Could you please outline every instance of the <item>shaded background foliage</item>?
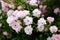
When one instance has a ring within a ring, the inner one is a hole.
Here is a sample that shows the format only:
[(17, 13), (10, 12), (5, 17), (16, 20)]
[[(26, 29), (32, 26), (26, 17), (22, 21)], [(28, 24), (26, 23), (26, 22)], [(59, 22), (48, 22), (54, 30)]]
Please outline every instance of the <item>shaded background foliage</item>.
[[(0, 14), (0, 16), (4, 17), (1, 19), (0, 20), (0, 21), (3, 25), (4, 26), (0, 28), (0, 40), (46, 40), (47, 37), (52, 35), (53, 34), (48, 31), (46, 32), (40, 32), (34, 31), (37, 29), (34, 29), (33, 34), (31, 35), (26, 35), (23, 30), (23, 28), (21, 32), (17, 34), (11, 27), (10, 28), (6, 21), (7, 17), (6, 13), (2, 12), (4, 13)], [(48, 6), (47, 7), (48, 12), (46, 14), (48, 15), (45, 15), (45, 19), (46, 18), (49, 16), (51, 16), (55, 18), (54, 24), (53, 22), (52, 25), (57, 25), (60, 30), (60, 14), (56, 14), (58, 15), (54, 14), (54, 12), (53, 12), (55, 8), (59, 7), (60, 9), (60, 0), (46, 0), (46, 3), (44, 3)], [(37, 8), (38, 8), (40, 7), (31, 6), (28, 4), (24, 2), (27, 0), (15, 0), (14, 3), (16, 7), (14, 10), (16, 10), (19, 5), (22, 5), (24, 9), (29, 10), (31, 14), (30, 16), (32, 16), (32, 11)], [(9, 37), (7, 39), (2, 33), (3, 31), (7, 31), (9, 33)], [(5, 2), (10, 3), (12, 3), (10, 1), (12, 0), (4, 0)], [(0, 2), (0, 9), (2, 9), (1, 4)], [(35, 21), (38, 19), (34, 20)], [(36, 25), (35, 24), (35, 26), (36, 26)]]

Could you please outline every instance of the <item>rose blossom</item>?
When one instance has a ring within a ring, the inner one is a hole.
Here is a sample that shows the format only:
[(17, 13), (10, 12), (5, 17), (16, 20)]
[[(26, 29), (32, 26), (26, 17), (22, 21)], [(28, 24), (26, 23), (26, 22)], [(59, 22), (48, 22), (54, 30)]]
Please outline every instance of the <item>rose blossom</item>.
[(46, 20), (43, 18), (41, 18), (39, 19), (37, 24), (40, 25), (40, 24), (45, 25), (46, 24)]
[(24, 19), (25, 26), (26, 25), (28, 25), (33, 23), (33, 18), (28, 16)]
[(16, 17), (11, 16), (9, 17), (8, 17), (6, 21), (8, 22), (6, 23), (10, 23), (9, 24), (18, 19), (14, 18)]
[(53, 33), (58, 31), (58, 28), (55, 26), (51, 26), (50, 28), (50, 32)]
[(24, 28), (25, 33), (29, 35), (33, 34), (32, 33), (33, 27), (32, 29), (31, 25), (28, 25), (28, 26)]
[(47, 21), (50, 23), (54, 21), (54, 18), (52, 17), (47, 17)]
[(3, 35), (7, 36), (9, 34), (5, 31), (4, 30)]
[(20, 31), (22, 27), (20, 24), (22, 23), (18, 20), (16, 21), (14, 21), (8, 25), (11, 26), (13, 30), (15, 30), (17, 33), (20, 32)]
[(43, 11), (41, 12), (46, 13), (47, 12), (46, 7), (46, 5), (40, 5), (39, 8)]
[(18, 10), (22, 10), (24, 8), (22, 6), (18, 6)]
[(19, 11), (17, 10), (16, 10), (11, 14), (16, 18), (14, 19), (18, 19), (17, 15)]
[(60, 34), (55, 34), (50, 38), (53, 40), (60, 40)]
[(38, 6), (37, 1), (37, 0), (32, 1), (34, 0), (32, 0), (28, 3), (33, 6)]
[(8, 12), (9, 9), (6, 7), (1, 9), (3, 10), (1, 11)]
[(42, 9), (43, 9), (43, 5), (39, 5), (39, 8)]
[(1, 1), (2, 9), (5, 13), (6, 12), (8, 11), (8, 4), (3, 1)]
[(28, 15), (30, 14), (28, 10), (22, 10), (24, 11), (20, 11), (17, 13), (17, 17), (20, 18), (24, 18)]
[(3, 1), (1, 1), (2, 8), (5, 8), (9, 5)]
[(51, 37), (48, 37), (47, 40), (52, 40)]
[(39, 9), (35, 9), (34, 11), (33, 9), (33, 16), (38, 17), (40, 17), (41, 11)]
[(12, 13), (15, 11), (13, 10), (9, 10), (7, 13), (8, 18), (10, 16), (12, 16)]
[(55, 8), (54, 11), (55, 15), (56, 14), (60, 12), (60, 9), (59, 8)]
[(37, 27), (40, 32), (44, 30), (44, 25), (41, 24), (37, 26)]
[(18, 19), (17, 14), (19, 11), (17, 10), (13, 11), (15, 10), (9, 10), (7, 13), (8, 19), (11, 15), (13, 19), (13, 17), (16, 19)]
[(48, 37), (47, 40), (60, 40), (60, 34), (53, 34), (53, 36), (52, 37)]
[(46, 5), (41, 5), (39, 7), (41, 10), (45, 10), (46, 9)]

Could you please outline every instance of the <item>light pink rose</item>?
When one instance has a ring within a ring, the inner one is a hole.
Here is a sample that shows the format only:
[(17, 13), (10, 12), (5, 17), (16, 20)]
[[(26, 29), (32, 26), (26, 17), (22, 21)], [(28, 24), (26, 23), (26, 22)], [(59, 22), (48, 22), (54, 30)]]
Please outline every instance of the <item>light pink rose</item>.
[(30, 26), (32, 25), (28, 25), (28, 26), (24, 28), (24, 30), (27, 35), (31, 35), (33, 30), (34, 29)]
[(50, 28), (50, 32), (53, 33), (58, 31), (58, 28), (55, 26), (51, 26)]
[(48, 37), (47, 40), (52, 40), (51, 37)]
[(10, 16), (12, 16), (12, 15), (14, 11), (15, 10), (9, 10), (7, 13), (8, 18)]
[(37, 26), (39, 32), (42, 32), (44, 29), (44, 25), (41, 25), (41, 24)]
[(4, 30), (3, 35), (7, 36), (9, 34), (5, 31)]
[(59, 8), (55, 8), (54, 11), (55, 14), (59, 13), (60, 9)]
[(5, 12), (8, 12), (9, 9), (6, 7), (1, 9)]
[(8, 11), (8, 4), (3, 1), (1, 1), (2, 9), (5, 13), (6, 12)]
[(40, 5), (39, 8), (44, 12), (42, 13), (46, 13), (47, 12), (46, 7), (46, 5)]
[(22, 28), (20, 24), (20, 21), (16, 20), (18, 21), (14, 21), (8, 25), (11, 26), (13, 30), (15, 30), (17, 33), (20, 32), (21, 28)]
[(45, 10), (46, 9), (46, 5), (41, 5), (39, 7), (41, 10)]
[(36, 18), (40, 17), (41, 13), (42, 13), (41, 10), (37, 9), (34, 9), (33, 12), (33, 16), (38, 17)]
[(47, 40), (60, 40), (60, 34), (53, 34), (53, 36), (52, 37), (48, 37)]
[(39, 7), (40, 9), (44, 9), (42, 8), (45, 6), (41, 5)]
[(22, 10), (24, 8), (22, 6), (18, 6), (18, 10)]
[(56, 34), (52, 36), (51, 39), (54, 40), (60, 40), (60, 34)]
[(50, 23), (54, 21), (54, 18), (52, 17), (47, 17), (47, 21)]
[(8, 24), (12, 23), (13, 21), (18, 20), (13, 16), (9, 16), (11, 17), (8, 17), (6, 21), (7, 21)]
[(3, 1), (1, 2), (2, 8), (4, 8), (8, 6), (8, 4)]

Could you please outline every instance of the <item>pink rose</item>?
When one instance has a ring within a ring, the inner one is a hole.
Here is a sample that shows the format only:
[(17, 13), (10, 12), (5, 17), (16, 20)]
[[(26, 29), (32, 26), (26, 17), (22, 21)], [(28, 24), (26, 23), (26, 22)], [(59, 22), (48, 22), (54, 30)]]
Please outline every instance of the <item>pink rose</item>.
[(58, 30), (58, 29), (55, 25), (53, 26), (52, 26), (49, 28), (51, 33), (57, 32)]
[(44, 9), (42, 8), (45, 6), (41, 5), (39, 7), (40, 9)]
[(6, 6), (5, 8), (2, 8), (3, 11), (6, 12), (9, 10)]
[(60, 34), (53, 34), (53, 36), (52, 37), (48, 37), (47, 40), (60, 40)]
[(58, 34), (54, 35), (50, 38), (53, 40), (60, 40), (60, 34), (56, 35)]
[(46, 7), (46, 5), (40, 5), (39, 8), (44, 12), (42, 13), (46, 13), (47, 12)]
[(47, 20), (49, 23), (53, 22), (54, 20), (54, 18), (52, 17), (48, 17)]
[(39, 7), (41, 10), (45, 10), (46, 9), (46, 5), (41, 5)]
[(1, 1), (2, 8), (4, 8), (8, 6), (8, 4), (3, 1)]
[(3, 35), (7, 36), (9, 34), (5, 31), (4, 30)]
[(60, 12), (60, 9), (59, 8), (55, 8), (54, 11), (55, 15), (56, 14)]
[(22, 10), (24, 8), (22, 6), (18, 6), (18, 10)]

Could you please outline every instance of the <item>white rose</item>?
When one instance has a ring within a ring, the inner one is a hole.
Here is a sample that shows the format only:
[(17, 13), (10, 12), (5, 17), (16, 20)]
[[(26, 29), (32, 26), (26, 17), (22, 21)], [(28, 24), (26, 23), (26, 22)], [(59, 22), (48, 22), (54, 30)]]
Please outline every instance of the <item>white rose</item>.
[(34, 18), (30, 17), (27, 16), (24, 20), (23, 18), (25, 25), (28, 25), (33, 23), (33, 19)]
[(23, 18), (30, 14), (29, 11), (25, 10), (24, 11), (20, 11), (17, 13), (17, 17), (22, 18)]
[(36, 9), (34, 10), (33, 11), (33, 16), (38, 17), (40, 17), (41, 11), (37, 9)]
[(32, 33), (33, 27), (32, 29), (31, 25), (28, 25), (28, 26), (24, 28), (25, 33), (29, 35), (33, 34)]
[(38, 21), (38, 25), (42, 24), (43, 25), (47, 24), (46, 23), (46, 20), (44, 18), (40, 18)]
[(28, 3), (33, 6), (38, 6), (37, 1), (37, 0), (32, 1), (34, 0), (32, 0)]
[(8, 18), (10, 16), (12, 16), (12, 13), (15, 11), (13, 10), (9, 10), (7, 13)]
[(12, 23), (13, 21), (17, 20), (15, 17), (11, 16), (9, 17), (8, 17), (6, 21), (7, 21), (8, 24)]

